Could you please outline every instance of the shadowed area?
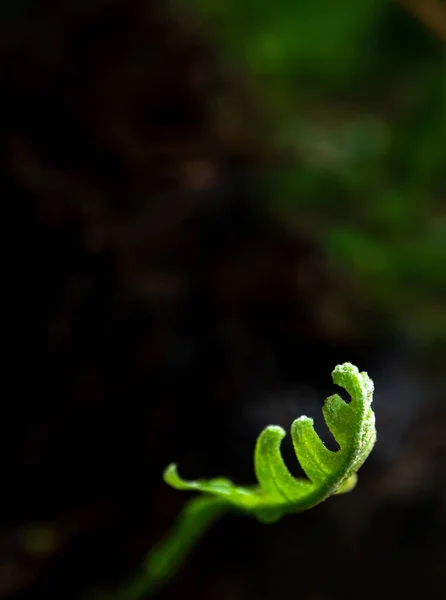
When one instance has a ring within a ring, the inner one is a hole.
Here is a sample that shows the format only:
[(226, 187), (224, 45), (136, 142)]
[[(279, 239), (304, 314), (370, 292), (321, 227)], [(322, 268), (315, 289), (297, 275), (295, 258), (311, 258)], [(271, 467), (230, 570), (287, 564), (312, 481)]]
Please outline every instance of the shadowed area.
[[(210, 531), (173, 583), (158, 595), (162, 599), (270, 600), (298, 593), (303, 599), (435, 597), (445, 589), (446, 406), (444, 402), (444, 314), (440, 300), (444, 286), (441, 148), (436, 141), (439, 83), (422, 68), (429, 60), (434, 74), (438, 47), (426, 29), (399, 7), (363, 20), (378, 23), (380, 49), (396, 47), (394, 68), (409, 74), (414, 87), (377, 81), (377, 73), (393, 73), (383, 56), (370, 66), (370, 84), (347, 73), (344, 93), (334, 87), (316, 94), (312, 76), (337, 72), (310, 45), (293, 49), (293, 62), (310, 56), (291, 78), (279, 58), (287, 52), (261, 43), (256, 31), (231, 29), (231, 22), (245, 23), (238, 13), (211, 14), (218, 2), (183, 8), (150, 0), (5, 1), (0, 10), (1, 167), (2, 227), (6, 250), (3, 323), (5, 354), (0, 432), (2, 501), (0, 516), (0, 600), (78, 600), (94, 588), (114, 589), (133, 574), (148, 550), (173, 523), (186, 497), (165, 485), (160, 474), (171, 460), (179, 463), (185, 479), (224, 476), (246, 485), (254, 482), (252, 451), (257, 436), (267, 423), (289, 428), (294, 418), (307, 413), (329, 447), (333, 442), (321, 418), (322, 401), (335, 390), (329, 375), (335, 365), (350, 360), (375, 381), (378, 442), (354, 492), (268, 527), (246, 518), (227, 516)], [(375, 96), (391, 140), (387, 148), (385, 124), (354, 119), (375, 109)], [(284, 457), (293, 475), (299, 474), (289, 436), (283, 442)], [(284, 27), (287, 19), (277, 18), (276, 35), (287, 43)], [(266, 18), (262, 2), (252, 27)], [(253, 51), (247, 58), (240, 52), (240, 39)], [(354, 123), (345, 136), (337, 126)], [(362, 28), (350, 40), (367, 38)]]

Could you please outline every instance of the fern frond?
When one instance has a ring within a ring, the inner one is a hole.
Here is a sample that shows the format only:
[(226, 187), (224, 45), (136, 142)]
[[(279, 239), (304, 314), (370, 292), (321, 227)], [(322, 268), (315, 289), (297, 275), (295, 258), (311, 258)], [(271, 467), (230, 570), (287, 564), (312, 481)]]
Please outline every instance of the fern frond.
[(169, 465), (163, 474), (165, 482), (177, 489), (201, 492), (186, 503), (173, 528), (149, 554), (140, 575), (127, 587), (111, 596), (106, 600), (138, 600), (153, 593), (172, 576), (198, 539), (212, 523), (231, 508), (252, 515), (262, 522), (269, 523), (276, 521), (288, 513), (304, 511), (322, 502), (331, 495), (350, 491), (356, 483), (356, 473), (371, 451), (376, 440), (375, 419), (371, 406), (373, 393), (373, 383), (366, 373), (361, 373), (350, 362), (336, 367), (332, 374), (334, 383), (344, 388), (352, 398), (348, 404), (336, 394), (326, 400), (323, 409), (324, 418), (339, 447), (339, 451), (329, 451), (315, 431), (312, 419), (303, 416), (295, 420), (291, 427), (291, 435), (296, 455), (307, 478), (296, 478), (291, 475), (282, 458), (280, 447), (286, 432), (279, 426), (267, 426), (258, 437), (254, 455), (254, 464), (258, 485), (245, 487), (236, 485), (226, 478), (219, 478), (208, 480), (186, 481), (179, 476), (176, 464)]
[(337, 451), (328, 450), (315, 430), (312, 419), (303, 416), (295, 420), (291, 427), (291, 436), (297, 459), (308, 478), (296, 478), (292, 476), (282, 458), (280, 446), (286, 432), (279, 426), (268, 426), (259, 434), (254, 455), (254, 464), (258, 485), (247, 487), (239, 486), (224, 478), (206, 480), (186, 481), (179, 476), (176, 464), (169, 465), (163, 474), (165, 482), (178, 490), (192, 490), (213, 496), (231, 507), (251, 514), (263, 522), (275, 522), (285, 514), (306, 510), (318, 504), (333, 494), (346, 492), (353, 488), (356, 482), (356, 473), (371, 451), (376, 439), (375, 420), (371, 406), (373, 395), (373, 383), (366, 373), (360, 373), (354, 365), (347, 363), (336, 367), (332, 374), (334, 383), (344, 388), (352, 399), (348, 404), (337, 394), (326, 399), (323, 409), (324, 418), (339, 447)]

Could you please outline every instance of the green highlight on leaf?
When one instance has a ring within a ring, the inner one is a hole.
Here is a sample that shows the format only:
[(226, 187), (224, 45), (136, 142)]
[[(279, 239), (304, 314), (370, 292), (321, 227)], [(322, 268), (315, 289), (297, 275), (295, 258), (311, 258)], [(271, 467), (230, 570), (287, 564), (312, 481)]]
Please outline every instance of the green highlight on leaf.
[(195, 543), (214, 521), (231, 509), (254, 517), (265, 524), (277, 521), (284, 515), (309, 509), (320, 503), (332, 495), (345, 493), (353, 489), (357, 479), (357, 472), (370, 453), (376, 440), (375, 417), (371, 407), (374, 386), (372, 381), (365, 372), (361, 372), (351, 363), (336, 366), (332, 374), (333, 382), (347, 391), (351, 398), (349, 404), (336, 394), (326, 399), (323, 409), (324, 420), (339, 446), (339, 450), (333, 452), (327, 448), (314, 429), (313, 420), (305, 416), (298, 417), (291, 425), (291, 437), (297, 458), (307, 478), (294, 478), (284, 463), (281, 453), (281, 443), (286, 434), (281, 427), (269, 425), (259, 434), (254, 453), (254, 468), (258, 485), (245, 487), (236, 485), (226, 478), (188, 481), (181, 478), (174, 463), (168, 466), (163, 475), (165, 482), (176, 489), (201, 493), (187, 502), (172, 529), (162, 541), (151, 551), (141, 574), (129, 587), (116, 597), (123, 600), (137, 600), (155, 591), (175, 573)]

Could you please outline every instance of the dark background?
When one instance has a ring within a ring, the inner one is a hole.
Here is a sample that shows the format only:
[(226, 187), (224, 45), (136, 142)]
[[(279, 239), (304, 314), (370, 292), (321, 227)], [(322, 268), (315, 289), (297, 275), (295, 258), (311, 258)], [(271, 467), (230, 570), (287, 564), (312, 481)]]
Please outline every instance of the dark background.
[[(134, 572), (147, 551), (171, 525), (187, 497), (162, 483), (161, 470), (174, 459), (185, 477), (227, 476), (241, 483), (253, 483), (252, 453), (257, 435), (267, 423), (288, 426), (303, 413), (318, 417), (323, 399), (334, 391), (329, 375), (336, 364), (350, 360), (373, 377), (379, 440), (353, 493), (335, 498), (311, 511), (265, 526), (245, 517), (227, 516), (211, 530), (160, 598), (222, 600), (329, 599), (446, 597), (446, 450), (444, 265), (446, 256), (445, 170), (446, 90), (444, 84), (445, 11), (439, 3), (343, 2), (229, 2), (162, 3), (149, 0), (5, 0), (0, 8), (1, 172), (4, 253), (3, 380), (1, 422), (0, 599), (82, 599), (93, 589), (115, 589)], [(285, 443), (285, 454), (291, 471), (296, 457)]]

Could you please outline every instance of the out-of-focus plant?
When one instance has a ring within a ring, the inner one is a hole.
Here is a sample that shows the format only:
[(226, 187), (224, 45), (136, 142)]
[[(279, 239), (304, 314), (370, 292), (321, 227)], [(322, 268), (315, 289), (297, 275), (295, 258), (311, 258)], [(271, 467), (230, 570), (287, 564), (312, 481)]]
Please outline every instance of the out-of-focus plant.
[(264, 107), (273, 131), (271, 145), (286, 152), (283, 164), (257, 174), (263, 190), (269, 185), (269, 213), (294, 229), (310, 231), (321, 242), (333, 266), (354, 282), (356, 304), (373, 305), (391, 316), (396, 326), (420, 338), (446, 337), (446, 324), (441, 298), (444, 292), (445, 222), (444, 198), (446, 193), (446, 120), (445, 47), (422, 18), (420, 22), (400, 4), (385, 0), (358, 2), (353, 0), (277, 1), (194, 0), (194, 7), (217, 40), (222, 60), (241, 68), (257, 102)]

